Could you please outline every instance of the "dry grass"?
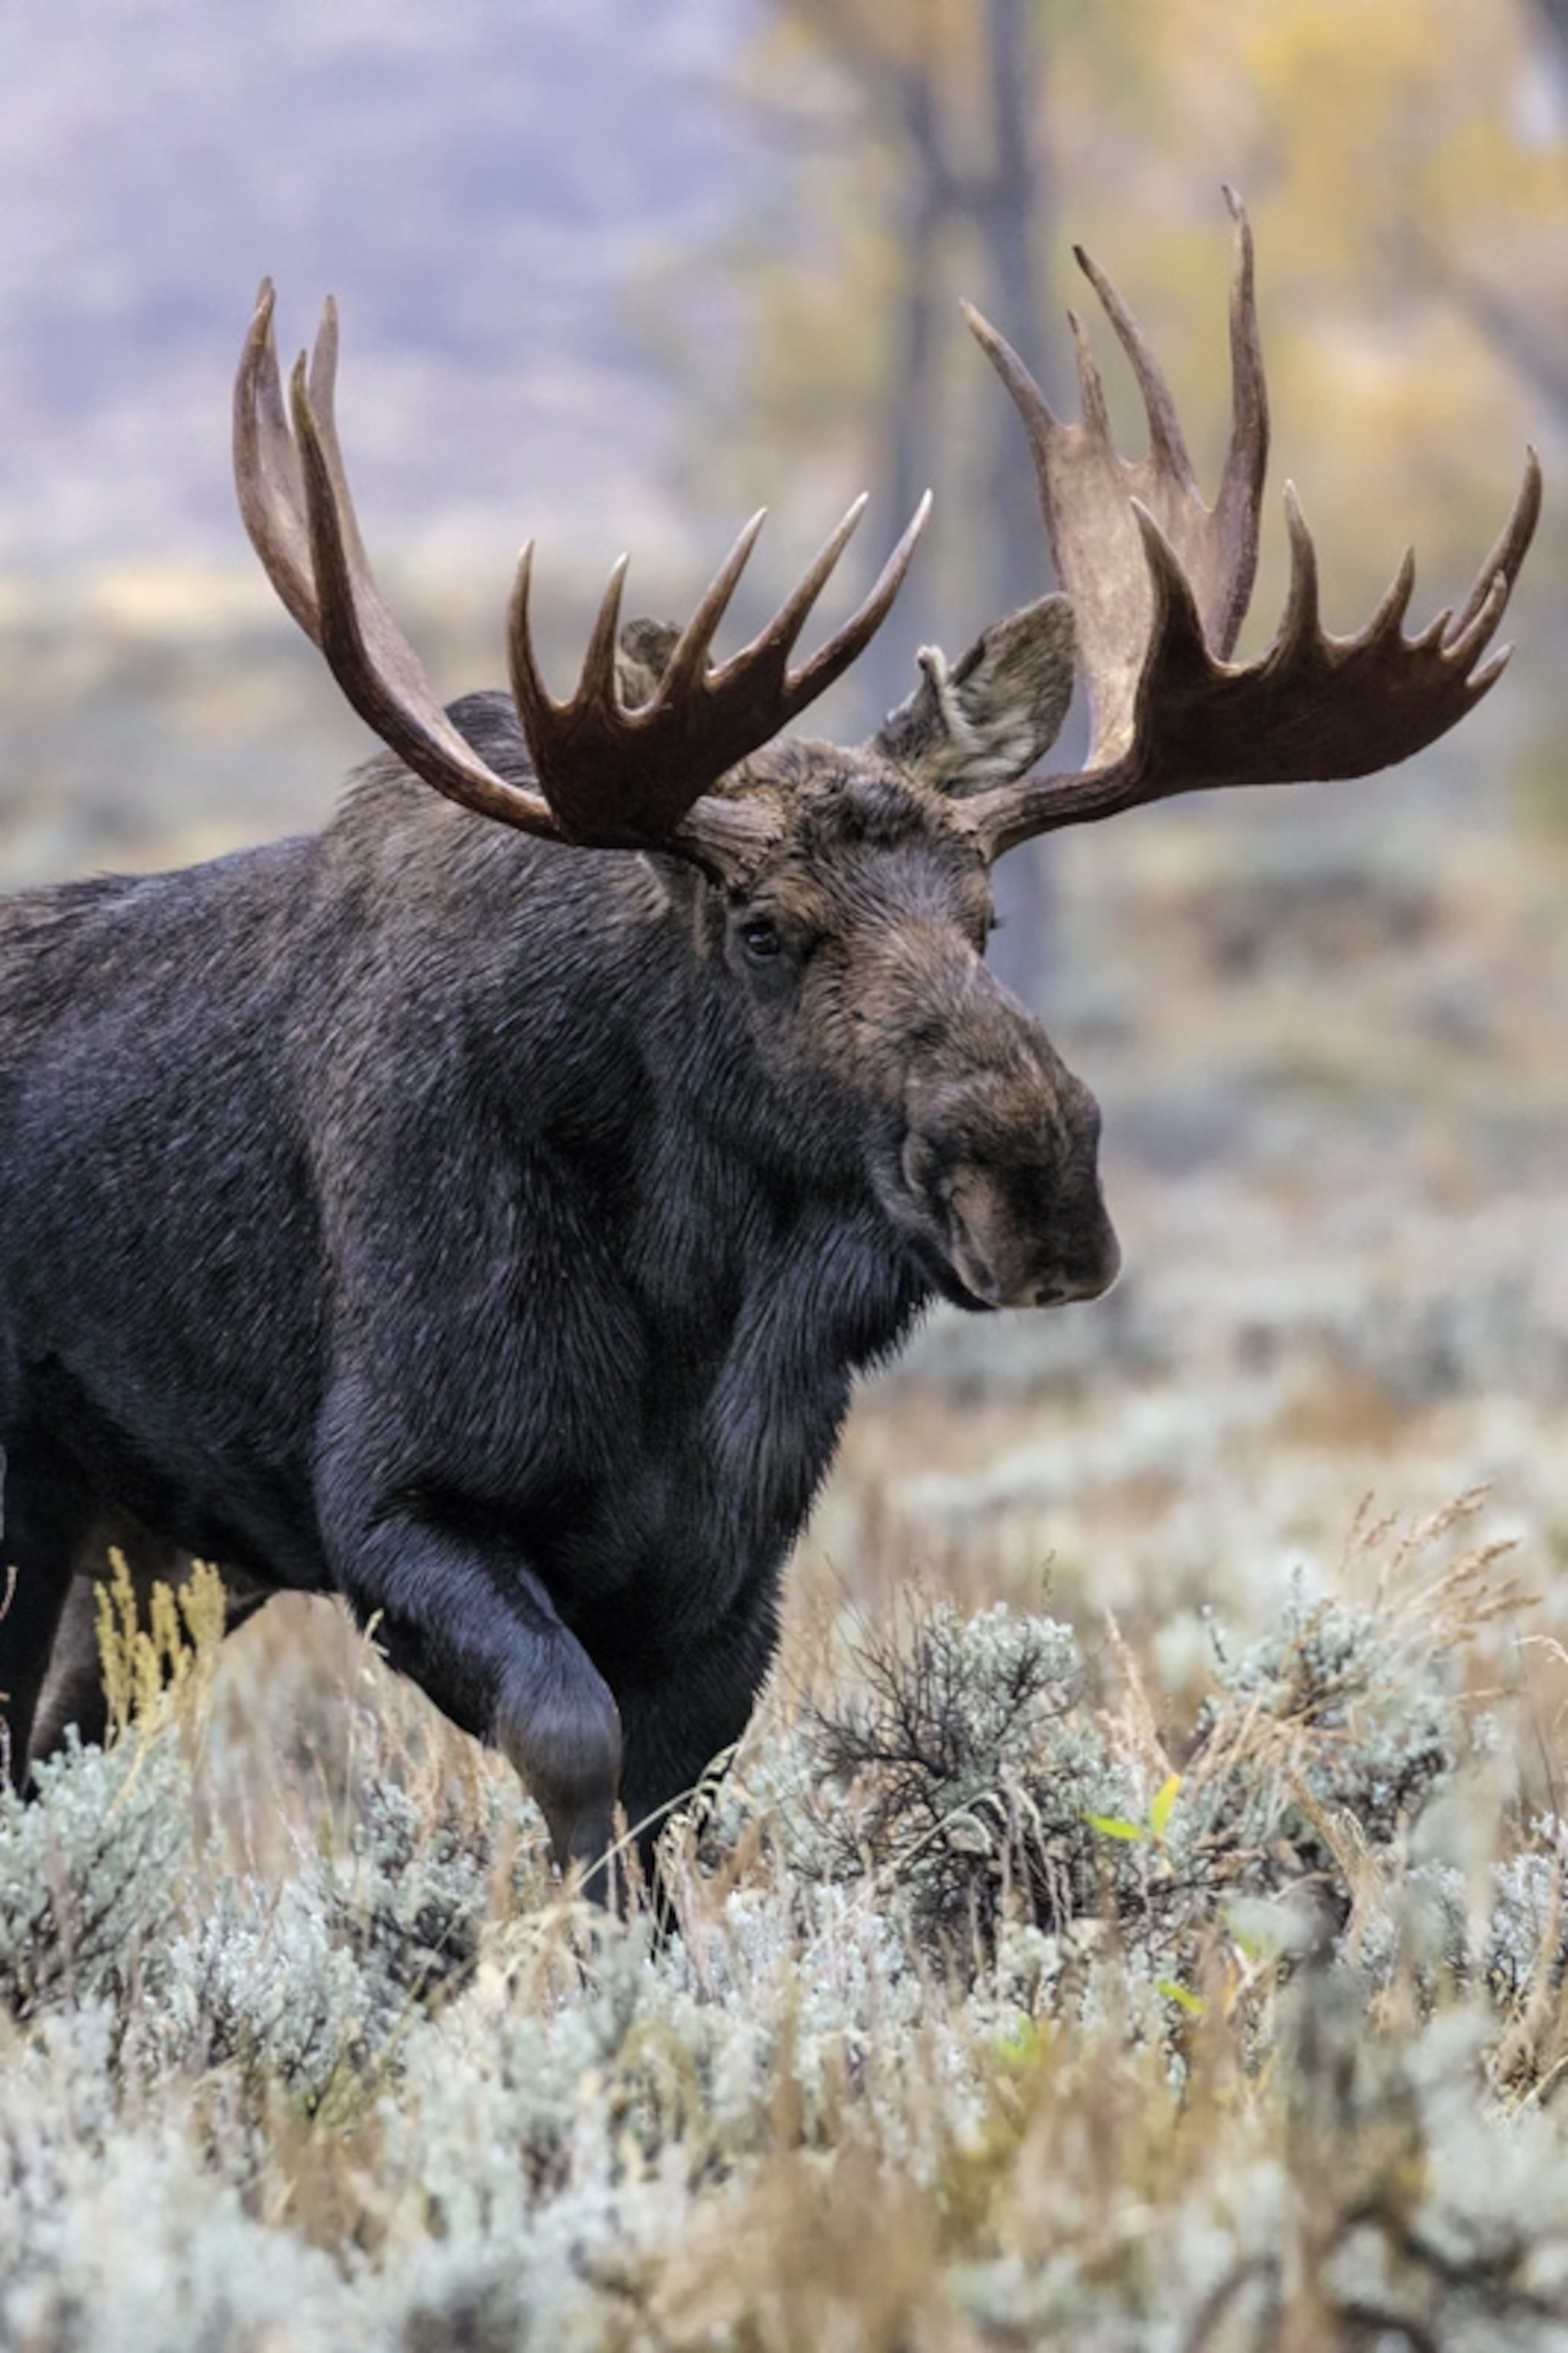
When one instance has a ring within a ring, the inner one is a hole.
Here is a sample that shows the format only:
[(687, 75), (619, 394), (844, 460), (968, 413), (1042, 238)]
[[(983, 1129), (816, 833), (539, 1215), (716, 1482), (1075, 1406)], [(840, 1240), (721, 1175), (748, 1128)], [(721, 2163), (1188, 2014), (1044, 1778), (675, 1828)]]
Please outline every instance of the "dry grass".
[(288, 1611), (215, 1656), (203, 1636), (172, 1693), (154, 1697), (122, 1613), (108, 1631), (131, 1725), (108, 1758), (76, 1758), (37, 1808), (0, 1814), (0, 2338), (11, 2347), (497, 2347), (962, 2348), (1050, 2344), (1197, 2348), (1556, 2345), (1568, 2323), (1560, 2085), (1568, 2064), (1562, 1864), (1568, 1828), (1533, 1810), (1517, 1694), (1476, 1700), (1516, 1647), (1520, 1599), (1470, 1498), (1412, 1529), (1359, 1523), (1330, 1590), (1297, 1592), (1260, 1638), (1214, 1629), (1198, 1707), (1164, 1691), (1155, 1650), (1113, 1626), (1088, 1650), (1056, 1621), (927, 1596), (871, 1615), (823, 1583), (800, 1597), (781, 1672), (729, 1771), (665, 1835), (677, 1937), (592, 1916), (550, 1878), (536, 1821), (500, 1765), (441, 1726), (330, 1610)]

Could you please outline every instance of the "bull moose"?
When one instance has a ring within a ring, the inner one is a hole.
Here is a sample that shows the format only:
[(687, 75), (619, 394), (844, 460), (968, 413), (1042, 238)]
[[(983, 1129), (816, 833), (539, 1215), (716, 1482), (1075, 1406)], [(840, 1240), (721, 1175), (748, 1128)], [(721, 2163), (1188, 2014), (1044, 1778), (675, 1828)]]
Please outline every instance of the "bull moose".
[[(611, 575), (572, 699), (552, 699), (535, 659), (526, 550), (509, 611), (510, 689), (441, 706), (372, 582), (334, 427), (334, 311), (283, 396), (264, 285), (238, 371), (234, 453), (243, 519), (277, 593), (385, 746), (323, 831), (148, 879), (101, 878), (24, 892), (0, 906), (0, 1419), (11, 1599), (0, 1628), (9, 1776), (18, 1788), (70, 1723), (99, 1733), (104, 1709), (80, 1602), (113, 1540), (143, 1573), (186, 1552), (223, 1564), (236, 1619), (280, 1588), (338, 1594), (450, 1718), (503, 1748), (544, 1810), (555, 1855), (603, 1890), (617, 1803), (642, 1837), (745, 1725), (775, 1647), (780, 1570), (833, 1456), (855, 1372), (889, 1354), (934, 1296), (976, 1312), (1093, 1298), (1114, 1279), (1119, 1254), (1097, 1178), (1097, 1104), (985, 964), (992, 862), (1033, 836), (1200, 787), (1361, 776), (1404, 758), (1453, 726), (1497, 679), (1506, 653), (1484, 660), (1537, 520), (1536, 463), (1462, 610), (1406, 636), (1411, 560), (1357, 636), (1322, 630), (1310, 534), (1287, 491), (1291, 582), (1279, 633), (1258, 660), (1230, 661), (1254, 580), (1268, 426), (1247, 222), (1234, 198), (1233, 427), (1215, 504), (1201, 500), (1162, 371), (1112, 285), (1078, 254), (1143, 393), (1150, 448), (1135, 463), (1115, 451), (1095, 363), (1076, 321), (1081, 420), (1059, 420), (1009, 344), (972, 311), (969, 322), (1023, 420), (1061, 589), (989, 628), (958, 661), (926, 649), (914, 691), (865, 744), (843, 749), (781, 733), (858, 657), (890, 609), (923, 526), (924, 503), (855, 614), (798, 668), (791, 653), (864, 504), (853, 506), (771, 623), (727, 659), (711, 649), (762, 519), (747, 524), (684, 628), (620, 619), (624, 562)], [(1034, 774), (1068, 705), (1076, 664), (1088, 693), (1093, 747), (1074, 774)]]

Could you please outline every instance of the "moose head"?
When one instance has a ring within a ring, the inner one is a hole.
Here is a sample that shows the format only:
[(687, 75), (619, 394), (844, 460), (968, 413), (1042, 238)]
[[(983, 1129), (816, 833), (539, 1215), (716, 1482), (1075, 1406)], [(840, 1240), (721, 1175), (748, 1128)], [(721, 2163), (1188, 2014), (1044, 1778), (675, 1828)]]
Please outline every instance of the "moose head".
[[(1116, 452), (1093, 353), (1075, 317), (1082, 421), (1059, 420), (1018, 355), (975, 311), (968, 320), (1023, 420), (1061, 589), (994, 626), (956, 664), (925, 649), (918, 688), (866, 744), (848, 751), (781, 734), (856, 658), (889, 612), (927, 518), (928, 493), (861, 607), (809, 660), (790, 668), (797, 641), (866, 503), (855, 501), (775, 617), (741, 651), (715, 662), (713, 642), (765, 518), (750, 519), (683, 630), (620, 621), (626, 558), (612, 570), (575, 694), (558, 702), (542, 683), (528, 618), (534, 543), (522, 554), (509, 614), (510, 687), (534, 774), (522, 782), (481, 759), (440, 704), (375, 587), (355, 517), (333, 417), (338, 327), (329, 302), (308, 369), (301, 358), (286, 411), (272, 339), (272, 289), (263, 286), (237, 383), (236, 471), (246, 525), (284, 605), (321, 649), (350, 702), (407, 765), (440, 792), (503, 824), (564, 844), (643, 851), (694, 871), (693, 939), (734, 975), (763, 1064), (808, 1136), (821, 1134), (824, 1089), (842, 1088), (858, 1103), (866, 1170), (885, 1214), (934, 1287), (965, 1305), (1051, 1304), (1103, 1292), (1119, 1263), (1094, 1173), (1099, 1114), (1040, 1030), (983, 969), (992, 864), (1034, 835), (1197, 788), (1362, 776), (1403, 759), (1446, 732), (1495, 682), (1507, 652), (1482, 665), (1535, 523), (1541, 489), (1532, 455), (1511, 516), (1462, 610), (1405, 637), (1412, 557), (1361, 632), (1330, 637), (1319, 619), (1315, 548), (1292, 490), (1286, 492), (1292, 569), (1287, 607), (1272, 646), (1248, 665), (1230, 661), (1255, 575), (1269, 424), (1246, 216), (1227, 190), (1236, 232), (1231, 312), (1234, 425), (1214, 506), (1200, 497), (1171, 396), (1156, 358), (1114, 288), (1080, 248), (1077, 256), (1133, 368), (1148, 413), (1150, 452), (1134, 463)], [(1079, 663), (1094, 723), (1087, 764), (1070, 774), (1036, 774), (1070, 702)]]

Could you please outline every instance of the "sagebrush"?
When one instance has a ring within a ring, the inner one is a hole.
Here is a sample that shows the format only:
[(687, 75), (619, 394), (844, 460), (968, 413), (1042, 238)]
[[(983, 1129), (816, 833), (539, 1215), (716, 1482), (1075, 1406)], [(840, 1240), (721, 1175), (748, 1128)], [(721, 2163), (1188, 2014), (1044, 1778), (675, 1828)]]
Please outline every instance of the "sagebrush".
[[(1508, 1714), (1478, 1704), (1510, 1599), (1488, 1548), (1464, 1553), (1462, 1509), (1404, 1541), (1363, 1529), (1340, 1593), (1295, 1592), (1264, 1640), (1214, 1638), (1211, 1686), (1194, 1717), (1175, 1722), (1131, 1647), (1033, 1614), (914, 1601), (885, 1623), (845, 1622), (809, 1672), (796, 1650), (730, 1769), (668, 1826), (661, 1861), (675, 1930), (596, 1915), (548, 1874), (541, 1828), (503, 1769), (424, 1736), (392, 1679), (364, 1664), (349, 1809), (295, 1791), (290, 1868), (265, 1870), (235, 1835), (210, 1701), (212, 1649), (159, 1632), (161, 1672), (125, 1683), (127, 1727), (107, 1753), (79, 1749), (50, 1767), (40, 1803), (0, 1813), (0, 2341), (21, 2348), (288, 2347), (951, 2347), (1553, 2346), (1568, 2321), (1568, 2160), (1552, 2095), (1568, 2063), (1563, 2012), (1565, 1826), (1507, 1768)], [(106, 1627), (111, 1666), (147, 1658), (123, 1612)]]

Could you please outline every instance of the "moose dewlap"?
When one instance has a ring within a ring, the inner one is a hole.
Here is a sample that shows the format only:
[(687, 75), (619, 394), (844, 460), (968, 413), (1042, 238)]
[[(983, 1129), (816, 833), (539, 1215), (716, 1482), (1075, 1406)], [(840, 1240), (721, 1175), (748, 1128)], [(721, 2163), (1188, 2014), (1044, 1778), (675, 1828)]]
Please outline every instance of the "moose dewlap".
[[(373, 585), (334, 427), (334, 316), (283, 396), (264, 287), (236, 384), (235, 463), (246, 525), (280, 596), (388, 749), (323, 831), (179, 872), (37, 890), (0, 905), (0, 1423), (12, 1598), (0, 1627), (7, 1772), (18, 1787), (69, 1725), (104, 1726), (90, 1595), (113, 1543), (144, 1583), (188, 1551), (222, 1563), (234, 1621), (281, 1588), (339, 1593), (449, 1717), (503, 1747), (543, 1808), (556, 1852), (604, 1893), (617, 1805), (642, 1838), (744, 1725), (774, 1649), (780, 1570), (832, 1458), (855, 1370), (892, 1350), (935, 1294), (978, 1311), (1093, 1298), (1118, 1265), (1097, 1176), (1095, 1101), (984, 964), (992, 862), (1030, 836), (1196, 787), (1362, 774), (1405, 757), (1458, 721), (1499, 674), (1491, 643), (1540, 504), (1535, 464), (1464, 608), (1407, 638), (1408, 566), (1359, 636), (1328, 638), (1318, 620), (1312, 543), (1292, 503), (1290, 596), (1276, 643), (1250, 666), (1228, 659), (1252, 589), (1268, 428), (1247, 227), (1234, 203), (1234, 430), (1214, 507), (1201, 501), (1161, 371), (1111, 286), (1080, 257), (1143, 390), (1151, 448), (1135, 465), (1114, 451), (1095, 366), (1080, 334), (1081, 421), (1061, 422), (1001, 338), (970, 320), (1023, 420), (1062, 592), (997, 622), (956, 662), (928, 649), (915, 691), (868, 742), (845, 749), (780, 733), (866, 647), (915, 554), (923, 505), (861, 608), (799, 668), (791, 653), (861, 510), (853, 507), (771, 624), (726, 660), (711, 647), (761, 520), (748, 524), (684, 630), (620, 620), (621, 567), (610, 579), (573, 698), (551, 699), (534, 659), (525, 554), (511, 608), (510, 690), (441, 707)], [(1093, 712), (1089, 761), (1074, 775), (1034, 774), (1069, 702), (1077, 663)]]

